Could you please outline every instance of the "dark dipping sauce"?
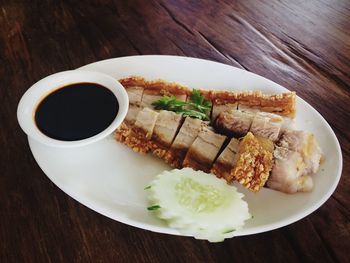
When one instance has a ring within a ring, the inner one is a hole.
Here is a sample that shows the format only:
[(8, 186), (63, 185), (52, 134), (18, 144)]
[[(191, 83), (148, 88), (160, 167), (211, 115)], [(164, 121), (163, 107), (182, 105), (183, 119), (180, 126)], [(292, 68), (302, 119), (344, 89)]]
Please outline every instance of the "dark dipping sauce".
[(95, 83), (76, 83), (65, 86), (54, 91), (45, 97), (39, 104), (35, 113), (35, 122), (40, 131), (49, 137), (59, 140), (68, 141), (73, 141), (85, 139), (93, 136), (105, 130), (113, 121), (118, 113), (119, 107), (118, 100), (110, 90), (105, 87)]

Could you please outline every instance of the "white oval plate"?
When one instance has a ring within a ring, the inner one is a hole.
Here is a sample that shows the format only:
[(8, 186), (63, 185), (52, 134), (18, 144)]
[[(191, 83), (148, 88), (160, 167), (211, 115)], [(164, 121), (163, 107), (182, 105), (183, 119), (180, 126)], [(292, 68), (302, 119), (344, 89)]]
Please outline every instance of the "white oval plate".
[[(114, 141), (111, 136), (99, 142), (79, 148), (65, 149), (49, 147), (29, 139), (30, 147), (35, 158), (41, 168), (50, 179), (67, 194), (86, 206), (106, 216), (123, 223), (137, 227), (157, 232), (179, 235), (177, 231), (168, 227), (146, 210), (147, 204), (146, 194), (143, 190), (156, 174), (170, 168), (160, 160), (150, 155), (139, 155), (121, 144)], [(342, 167), (342, 158), (339, 143), (333, 131), (321, 115), (306, 102), (298, 97), (296, 124), (297, 128), (309, 131), (314, 133), (325, 154), (326, 160), (322, 165), (319, 172), (313, 176), (314, 180), (314, 190), (310, 193), (301, 193), (290, 195), (267, 189), (263, 189), (258, 193), (254, 194), (238, 186), (240, 191), (244, 193), (251, 213), (255, 217), (248, 221), (243, 230), (237, 231), (236, 235), (247, 235), (272, 230), (292, 223), (308, 215), (321, 206), (333, 193), (340, 179)], [(277, 93), (288, 91), (279, 85), (262, 77), (243, 70), (219, 63), (193, 58), (170, 56), (134, 56), (111, 59), (90, 64), (81, 68), (83, 70), (91, 70), (106, 73), (118, 79), (132, 75), (138, 75), (150, 79), (163, 79), (169, 81), (174, 81), (192, 88), (223, 89), (232, 90), (255, 90), (259, 89), (266, 93)]]

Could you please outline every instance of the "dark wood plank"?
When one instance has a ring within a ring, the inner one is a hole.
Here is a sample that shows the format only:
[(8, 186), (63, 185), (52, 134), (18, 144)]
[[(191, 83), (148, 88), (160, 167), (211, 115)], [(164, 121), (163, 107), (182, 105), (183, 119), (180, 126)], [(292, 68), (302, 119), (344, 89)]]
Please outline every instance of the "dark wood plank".
[[(226, 262), (230, 261), (249, 262), (283, 261), (290, 262), (347, 262), (350, 248), (350, 207), (350, 131), (347, 126), (350, 119), (348, 102), (350, 98), (350, 2), (345, 0), (330, 1), (231, 1), (227, 0), (211, 1), (159, 1), (111, 1), (105, 0), (83, 1), (0, 1), (0, 142), (1, 146), (0, 173), (0, 262)], [(186, 238), (153, 233), (125, 225), (106, 218), (81, 205), (65, 194), (50, 182), (37, 165), (29, 150), (26, 138), (16, 122), (16, 107), (21, 96), (30, 85), (45, 76), (55, 72), (71, 69), (106, 58), (141, 54), (166, 54), (190, 56), (214, 60), (245, 69), (269, 78), (298, 93), (323, 115), (335, 131), (342, 146), (344, 161), (343, 175), (335, 193), (321, 208), (303, 220), (278, 230), (246, 237), (239, 237), (217, 244)]]

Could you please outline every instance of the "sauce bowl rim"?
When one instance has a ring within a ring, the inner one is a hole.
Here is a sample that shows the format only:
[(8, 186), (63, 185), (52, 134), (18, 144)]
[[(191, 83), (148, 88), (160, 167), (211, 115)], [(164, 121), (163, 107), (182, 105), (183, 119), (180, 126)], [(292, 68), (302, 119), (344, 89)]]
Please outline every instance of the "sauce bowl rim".
[[(98, 72), (77, 69), (59, 72), (48, 76), (35, 83), (24, 93), (19, 102), (17, 109), (17, 118), (20, 126), (25, 133), (30, 137), (43, 144), (54, 147), (66, 148), (84, 146), (98, 141), (110, 135), (119, 127), (126, 116), (128, 110), (129, 102), (127, 93), (124, 87), (120, 84), (118, 80), (106, 74)], [(54, 139), (41, 132), (37, 126), (35, 120), (35, 112), (37, 107), (42, 100), (51, 93), (60, 88), (77, 83), (82, 83), (87, 82), (99, 84), (112, 91), (118, 102), (119, 108), (115, 118), (109, 126), (99, 133), (91, 137), (80, 140), (66, 141)]]

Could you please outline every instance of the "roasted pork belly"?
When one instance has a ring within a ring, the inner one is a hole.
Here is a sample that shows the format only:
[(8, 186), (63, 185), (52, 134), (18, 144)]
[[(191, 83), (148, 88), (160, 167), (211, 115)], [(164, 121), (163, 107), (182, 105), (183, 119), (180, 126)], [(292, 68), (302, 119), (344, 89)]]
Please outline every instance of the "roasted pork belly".
[(144, 89), (143, 87), (136, 86), (126, 87), (126, 91), (128, 95), (129, 100), (129, 104), (136, 105), (140, 105), (140, 101), (141, 102)]
[(237, 107), (238, 110), (243, 111), (249, 111), (247, 112), (256, 113), (261, 111), (257, 108), (256, 108), (249, 106), (241, 104), (238, 104)]
[(271, 148), (266, 146), (268, 144), (262, 144), (250, 131), (242, 140), (239, 145), (239, 150), (236, 163), (231, 172), (231, 177), (236, 180), (247, 188), (255, 192), (260, 190), (261, 187), (263, 187), (267, 180), (272, 167), (272, 153), (270, 152)]
[(278, 139), (283, 122), (283, 118), (280, 116), (275, 114), (263, 112), (257, 112), (255, 115), (250, 128), (250, 132), (251, 132), (256, 136), (258, 136), (270, 139), (270, 140), (275, 141)]
[(212, 118), (211, 116), (212, 121), (215, 121), (218, 116), (221, 112), (232, 110), (236, 110), (237, 108), (237, 103), (228, 103), (226, 104), (213, 104), (212, 111)]
[(231, 182), (233, 179), (230, 173), (236, 162), (236, 157), (238, 152), (239, 146), (239, 142), (236, 138), (232, 138), (229, 143), (222, 152), (216, 160), (211, 170), (211, 172), (220, 178), (223, 177), (227, 182)]
[(138, 114), (134, 125), (134, 129), (143, 135), (147, 140), (151, 139), (151, 138), (156, 122), (159, 113), (151, 109), (147, 108), (143, 108)]
[[(282, 192), (291, 193), (312, 190), (313, 184), (311, 174), (317, 172), (322, 156), (321, 150), (314, 137), (311, 133), (291, 130), (295, 113), (295, 102), (296, 96), (294, 92), (279, 94), (265, 95), (258, 91), (239, 92), (208, 90), (200, 90), (201, 95), (212, 102), (211, 116), (212, 122), (217, 131), (231, 137), (244, 137), (241, 141), (232, 138), (223, 150), (223, 146), (226, 140), (226, 136), (216, 133), (206, 122), (188, 117), (184, 118), (179, 114), (166, 110), (155, 111), (152, 104), (164, 95), (173, 96), (184, 101), (192, 94), (191, 90), (175, 83), (171, 83), (160, 80), (148, 81), (139, 77), (132, 77), (120, 80), (129, 95), (129, 110), (124, 121), (115, 133), (115, 138), (134, 150), (141, 153), (150, 152), (162, 158), (172, 166), (177, 168), (188, 167), (206, 172), (211, 172), (229, 182), (236, 180), (252, 191), (258, 191), (267, 182), (268, 187)], [(272, 169), (273, 157), (275, 161)], [(275, 148), (273, 141), (277, 144)]]
[(129, 101), (129, 107), (128, 112), (125, 118), (125, 122), (129, 125), (133, 125), (136, 120), (136, 117), (138, 113), (141, 109), (141, 102), (144, 89), (143, 87), (137, 86), (129, 86), (125, 88), (128, 95)]
[(267, 182), (267, 186), (272, 189), (291, 194), (298, 192), (304, 192), (311, 191), (313, 186), (313, 182), (311, 177), (306, 175), (302, 175), (305, 168), (305, 164), (301, 155), (299, 152), (293, 151), (283, 147), (277, 147), (274, 151), (274, 163), (271, 174)]
[(133, 125), (135, 123), (136, 119), (137, 116), (141, 109), (141, 107), (137, 105), (134, 105), (130, 104), (129, 107), (127, 114), (124, 121), (125, 122), (129, 125)]
[(296, 110), (296, 93), (294, 92), (266, 95), (268, 94), (262, 94), (258, 92), (253, 92), (245, 96), (244, 92), (241, 96), (238, 96), (237, 100), (239, 103), (239, 107), (245, 106), (258, 109), (261, 111), (273, 113), (283, 116), (294, 118)]
[(211, 167), (223, 144), (226, 138), (227, 137), (216, 133), (207, 127), (206, 127), (201, 130), (191, 146), (190, 147), (183, 162), (183, 167), (190, 167), (196, 170), (201, 170), (205, 172), (210, 172)]
[(146, 90), (145, 89), (141, 103), (141, 107), (144, 107), (153, 108), (152, 103), (160, 99), (164, 95), (157, 94), (159, 93), (155, 94), (151, 93)]
[[(213, 105), (221, 105), (238, 103), (238, 107), (246, 107), (258, 109), (262, 111), (274, 113), (283, 116), (287, 116), (293, 118), (295, 115), (295, 104), (296, 96), (295, 92), (290, 92), (279, 94), (272, 94), (270, 95), (264, 94), (260, 91), (229, 91), (207, 90), (200, 90), (201, 94), (208, 100), (212, 101)], [(119, 79), (120, 83), (127, 89), (131, 87), (139, 87), (144, 88), (146, 96), (144, 103), (144, 105), (149, 107), (152, 100), (157, 98), (152, 96), (161, 95), (159, 96), (168, 95), (168, 96), (173, 95), (180, 99), (185, 101), (187, 96), (191, 94), (191, 90), (176, 83), (166, 82), (162, 80), (154, 80), (150, 81), (140, 77), (127, 77), (129, 78)], [(148, 95), (150, 95), (148, 99)]]
[(231, 110), (227, 111), (225, 111), (220, 113), (215, 122), (215, 126), (218, 131), (222, 133), (231, 137), (241, 137), (247, 134), (251, 126), (255, 114), (249, 111)]
[(173, 167), (178, 168), (182, 168), (182, 164), (188, 150), (196, 138), (198, 134), (204, 125), (204, 122), (198, 119), (191, 118), (187, 116), (181, 127), (170, 148), (164, 157), (165, 161)]
[[(126, 128), (124, 129), (129, 129), (128, 134), (125, 139), (124, 142), (128, 147), (132, 148), (135, 152), (145, 153), (151, 150), (152, 146), (150, 140), (152, 136), (155, 124), (159, 113), (155, 111), (148, 108), (143, 108), (137, 115), (136, 120), (134, 124), (131, 128), (125, 124)], [(122, 127), (123, 129), (123, 124)]]
[(169, 111), (161, 110), (155, 123), (155, 124), (152, 136), (152, 147), (153, 153), (159, 157), (163, 157), (164, 155), (170, 147), (182, 122), (182, 116), (173, 112)]
[(277, 145), (288, 149), (292, 151), (295, 151), (301, 154), (304, 164), (305, 162), (305, 167), (303, 171), (302, 175), (306, 175), (311, 173), (315, 173), (318, 171), (319, 167), (322, 157), (323, 153), (316, 140), (314, 135), (311, 133), (302, 131), (292, 130), (287, 130), (282, 134), (281, 138), (278, 142)]

